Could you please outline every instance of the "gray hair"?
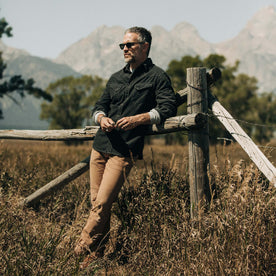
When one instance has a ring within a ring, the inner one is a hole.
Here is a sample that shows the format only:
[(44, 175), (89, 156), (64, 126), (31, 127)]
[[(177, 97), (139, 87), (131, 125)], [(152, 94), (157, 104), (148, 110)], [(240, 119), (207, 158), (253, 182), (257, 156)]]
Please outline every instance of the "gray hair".
[(149, 55), (150, 47), (151, 49), (152, 37), (151, 32), (146, 29), (142, 27), (138, 27), (136, 26), (134, 27), (129, 28), (125, 31), (125, 35), (127, 33), (136, 33), (138, 36), (139, 42), (146, 42), (150, 45), (149, 46), (148, 50), (147, 55)]

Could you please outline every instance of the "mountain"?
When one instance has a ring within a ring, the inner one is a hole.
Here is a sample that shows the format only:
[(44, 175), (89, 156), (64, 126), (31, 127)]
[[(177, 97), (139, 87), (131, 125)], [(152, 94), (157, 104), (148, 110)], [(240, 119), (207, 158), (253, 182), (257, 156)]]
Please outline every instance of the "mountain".
[[(4, 72), (4, 76), (21, 75), (24, 79), (33, 78), (35, 81), (35, 86), (45, 89), (48, 85), (48, 84), (66, 76), (72, 75), (77, 77), (81, 75), (68, 66), (63, 64), (58, 64), (52, 61), (38, 57), (32, 56), (25, 51), (7, 47), (7, 46), (0, 42), (0, 51), (3, 51), (3, 58), (8, 59), (7, 63), (7, 67)], [(0, 128), (33, 129), (48, 129), (48, 122), (39, 120), (40, 110), (40, 106), (43, 100), (27, 95), (23, 98), (16, 96), (15, 98), (20, 104), (20, 106), (10, 99), (6, 97), (1, 99), (1, 107), (5, 118), (0, 120)]]
[(120, 40), (124, 30), (122, 27), (117, 26), (111, 27), (101, 26), (85, 38), (77, 42), (70, 46), (63, 52), (59, 56), (55, 61), (62, 64), (66, 64), (72, 68), (76, 71), (84, 74), (88, 74), (97, 75), (106, 78), (110, 76), (111, 72), (118, 70), (123, 66), (122, 53), (118, 46)]
[(166, 69), (169, 63), (173, 59), (179, 59), (186, 55), (197, 55), (199, 52), (201, 56), (206, 56), (214, 51), (210, 43), (201, 38), (194, 26), (186, 22), (183, 22), (178, 24), (169, 32), (164, 29), (164, 28), (156, 26), (152, 28), (151, 33), (152, 31), (153, 41), (151, 56), (154, 62), (162, 68)]
[[(85, 74), (99, 75), (104, 78), (108, 78), (110, 75), (124, 66), (123, 54), (118, 46), (122, 39), (122, 37), (125, 29), (119, 26), (109, 27), (103, 25), (86, 37), (70, 46), (57, 57), (56, 62), (66, 64), (78, 72)], [(162, 26), (154, 26), (151, 30), (153, 38), (153, 42), (151, 52), (151, 57), (157, 65), (165, 69), (170, 61), (173, 59), (178, 59), (186, 54), (195, 55), (200, 52), (204, 55), (209, 54), (212, 50), (210, 44), (202, 39), (195, 28), (190, 24), (186, 22), (183, 22), (175, 26), (176, 27), (170, 32), (166, 31)]]
[(0, 38), (0, 52), (2, 52), (2, 58), (5, 60), (11, 60), (16, 58), (20, 56), (29, 55), (29, 53), (27, 51), (10, 47), (4, 44)]
[[(194, 26), (186, 22), (179, 23), (173, 29), (169, 31), (160, 26), (152, 27), (153, 42), (150, 56), (157, 65), (166, 70), (169, 63), (173, 58), (179, 60), (186, 55), (198, 55), (203, 58), (212, 53), (217, 53), (225, 56), (229, 65), (240, 60), (239, 72), (257, 77), (259, 84), (259, 92), (270, 91), (276, 91), (276, 12), (274, 7), (268, 6), (256, 13), (236, 37), (220, 43), (212, 44), (201, 38), (198, 32)], [(96, 75), (107, 79), (111, 74), (124, 66), (123, 55), (118, 45), (122, 40), (124, 28), (118, 26), (108, 27), (103, 25), (92, 32), (86, 37), (69, 46), (54, 61), (31, 56), (25, 51), (9, 47), (0, 42), (0, 51), (4, 51), (4, 56), (8, 63), (7, 74), (20, 74), (27, 78), (33, 77), (37, 85), (44, 88), (51, 82), (68, 75), (78, 76), (82, 74), (89, 74)], [(30, 122), (37, 121), (30, 127), (35, 128), (42, 125), (38, 118), (40, 101), (32, 98), (29, 103), (22, 105), (24, 112), (17, 106), (7, 101), (3, 103), (1, 98), (4, 111), (5, 120), (0, 120), (0, 128), (14, 126), (16, 122), (24, 129)], [(26, 124), (21, 123), (26, 113), (30, 114), (26, 119)], [(44, 122), (43, 129), (48, 125)]]
[(215, 45), (215, 52), (224, 55), (227, 59), (228, 62), (233, 62), (236, 60), (240, 60), (240, 72), (243, 72), (251, 76), (255, 76), (259, 80), (260, 92), (265, 91), (273, 91), (276, 93), (276, 22), (276, 12), (274, 7), (269, 6), (264, 8), (254, 15), (241, 32), (237, 36), (230, 40)]

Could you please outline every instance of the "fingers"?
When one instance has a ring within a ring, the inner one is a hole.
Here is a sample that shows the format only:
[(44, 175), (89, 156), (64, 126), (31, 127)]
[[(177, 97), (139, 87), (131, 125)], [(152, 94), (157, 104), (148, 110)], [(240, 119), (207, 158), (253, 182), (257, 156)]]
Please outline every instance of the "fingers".
[(127, 125), (128, 121), (127, 122), (126, 118), (122, 118), (117, 121), (115, 126), (122, 129)]
[(111, 118), (105, 117), (103, 118), (102, 119), (100, 125), (102, 130), (105, 132), (109, 132), (113, 130), (115, 127), (115, 123)]
[(101, 129), (105, 132), (109, 132), (113, 130), (114, 128), (118, 128), (127, 131), (125, 130), (130, 130), (136, 127), (137, 126), (137, 122), (135, 121), (134, 117), (124, 117), (118, 120), (116, 124), (114, 122), (111, 118), (105, 117), (101, 119), (101, 124), (100, 122)]
[(117, 121), (117, 122), (115, 126), (116, 127), (117, 127), (124, 130), (129, 130), (135, 128), (137, 125), (133, 117), (124, 117)]

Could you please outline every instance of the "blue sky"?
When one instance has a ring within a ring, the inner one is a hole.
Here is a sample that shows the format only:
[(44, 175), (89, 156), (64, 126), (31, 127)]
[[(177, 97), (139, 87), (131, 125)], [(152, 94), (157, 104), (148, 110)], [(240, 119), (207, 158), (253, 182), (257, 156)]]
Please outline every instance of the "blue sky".
[(94, 30), (102, 25), (112, 26), (119, 25), (125, 28), (135, 25), (143, 26), (150, 29), (153, 25), (158, 25), (162, 26), (169, 31), (177, 24), (184, 21), (188, 22), (196, 27), (201, 37), (210, 42), (221, 42), (236, 36), (246, 24), (253, 15), (262, 8), (269, 5), (276, 7), (276, 0), (161, 0), (137, 0), (135, 1), (125, 0), (32, 0), (0, 0), (0, 18), (5, 17), (6, 19), (13, 28), (13, 37), (2, 39), (6, 44), (10, 46), (26, 50), (33, 55), (50, 58), (55, 58), (71, 44), (90, 34)]

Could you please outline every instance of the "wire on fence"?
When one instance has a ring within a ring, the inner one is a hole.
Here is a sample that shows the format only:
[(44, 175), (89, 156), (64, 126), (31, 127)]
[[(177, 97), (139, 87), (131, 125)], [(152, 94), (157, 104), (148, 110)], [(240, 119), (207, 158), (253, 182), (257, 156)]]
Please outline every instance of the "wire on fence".
[(230, 120), (234, 120), (244, 124), (260, 127), (275, 128), (276, 130), (276, 125), (273, 124), (269, 125), (260, 124), (256, 123), (252, 123), (247, 121), (235, 118), (232, 118), (221, 115), (208, 113), (206, 114), (204, 114), (211, 118), (214, 117), (219, 117), (224, 118)]

